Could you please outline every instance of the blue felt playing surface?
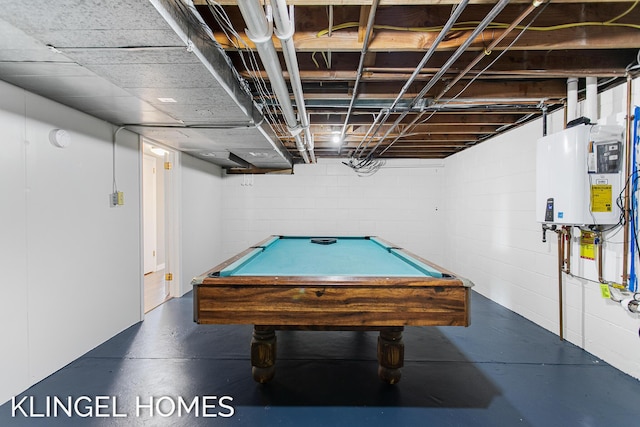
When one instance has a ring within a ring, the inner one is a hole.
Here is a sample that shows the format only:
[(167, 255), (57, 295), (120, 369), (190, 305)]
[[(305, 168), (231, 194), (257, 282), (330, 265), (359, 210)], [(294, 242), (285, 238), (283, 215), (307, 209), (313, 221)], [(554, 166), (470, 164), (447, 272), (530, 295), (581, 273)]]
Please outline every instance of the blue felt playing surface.
[(257, 249), (254, 255), (222, 272), (221, 275), (247, 276), (381, 276), (406, 277), (442, 276), (439, 272), (421, 262), (388, 247), (374, 239), (356, 238), (337, 238), (336, 243), (324, 245), (311, 242), (311, 237), (287, 237), (273, 240), (265, 249)]

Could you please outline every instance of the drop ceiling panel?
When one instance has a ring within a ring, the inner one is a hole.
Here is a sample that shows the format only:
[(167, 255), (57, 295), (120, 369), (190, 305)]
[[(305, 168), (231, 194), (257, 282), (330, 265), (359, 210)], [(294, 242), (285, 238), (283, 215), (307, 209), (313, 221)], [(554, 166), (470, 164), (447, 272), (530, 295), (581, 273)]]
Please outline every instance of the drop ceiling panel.
[(5, 20), (0, 19), (0, 61), (4, 62), (19, 61), (33, 61), (64, 62), (68, 59), (60, 56), (34, 38), (28, 35)]
[(99, 65), (87, 64), (94, 72), (105, 77), (117, 85), (125, 89), (134, 88), (145, 88), (149, 87), (158, 88), (209, 88), (219, 86), (210, 77), (203, 68), (189, 64), (175, 63), (173, 64), (157, 64)]
[(179, 38), (150, 3), (124, 0), (83, 1), (67, 0), (45, 1), (45, 0), (26, 2), (1, 0), (0, 4), (1, 14), (7, 20), (45, 43), (58, 47), (107, 47), (177, 45), (182, 44)]
[[(245, 126), (262, 120), (254, 106), (250, 96), (241, 86), (225, 55), (212, 42), (198, 38), (193, 40), (195, 51), (187, 51), (187, 41), (174, 31), (176, 25), (186, 34), (196, 34), (198, 29), (175, 9), (176, 3), (160, 0), (156, 3), (176, 22), (167, 22), (151, 2), (112, 1), (75, 1), (69, 0), (20, 2), (0, 0), (0, 78), (21, 87), (116, 124), (138, 125), (130, 128), (149, 138), (225, 166), (238, 167), (227, 162), (225, 154), (240, 149), (270, 152), (258, 161), (273, 167), (291, 168), (291, 157), (267, 124), (260, 124), (261, 128)], [(175, 126), (196, 125), (214, 127), (209, 129), (157, 127), (158, 124)], [(165, 103), (157, 98), (171, 98), (177, 102)]]

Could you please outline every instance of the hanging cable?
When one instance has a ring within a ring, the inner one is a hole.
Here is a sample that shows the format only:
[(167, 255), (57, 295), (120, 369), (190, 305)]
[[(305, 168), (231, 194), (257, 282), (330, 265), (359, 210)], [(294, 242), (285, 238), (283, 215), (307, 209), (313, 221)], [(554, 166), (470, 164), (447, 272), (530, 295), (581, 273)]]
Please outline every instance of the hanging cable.
[[(628, 287), (631, 292), (637, 292), (638, 288), (635, 266), (636, 262), (635, 258), (636, 248), (640, 256), (640, 247), (638, 247), (638, 203), (637, 198), (638, 184), (637, 186), (638, 178), (633, 180), (631, 192), (631, 211), (629, 216), (631, 225), (630, 264), (630, 269)], [(639, 132), (640, 120), (640, 107), (636, 106), (634, 110), (633, 132), (632, 153), (632, 175), (638, 177), (637, 151), (640, 144), (640, 136)]]
[[(605, 21), (597, 21), (575, 22), (548, 26), (544, 27), (538, 26), (533, 26), (529, 28), (530, 31), (543, 32), (549, 32), (582, 27), (620, 27), (625, 28), (640, 29), (640, 25), (633, 23), (620, 23), (614, 22), (627, 15), (635, 9), (640, 2), (636, 1), (624, 12), (615, 17)], [(373, 30), (383, 30), (413, 32), (436, 32), (441, 30), (443, 26), (423, 27), (406, 27), (386, 25), (375, 25)], [(468, 21), (459, 23), (452, 31), (472, 31), (479, 23), (479, 21)], [(330, 30), (337, 31), (352, 28), (358, 28), (359, 22), (346, 22), (341, 24), (335, 25)], [(492, 22), (487, 28), (489, 30), (498, 30), (507, 28), (511, 25), (507, 23)], [(325, 35), (329, 32), (329, 28), (318, 32), (316, 36), (320, 37)], [(523, 27), (515, 27), (519, 30)]]

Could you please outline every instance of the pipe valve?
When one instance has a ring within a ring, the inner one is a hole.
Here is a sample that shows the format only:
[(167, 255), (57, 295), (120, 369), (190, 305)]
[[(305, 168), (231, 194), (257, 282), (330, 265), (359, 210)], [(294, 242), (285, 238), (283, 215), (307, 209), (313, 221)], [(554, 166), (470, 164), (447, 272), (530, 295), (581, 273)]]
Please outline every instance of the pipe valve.
[(548, 230), (551, 231), (555, 231), (557, 227), (554, 225), (542, 224), (542, 242), (546, 242), (546, 233)]

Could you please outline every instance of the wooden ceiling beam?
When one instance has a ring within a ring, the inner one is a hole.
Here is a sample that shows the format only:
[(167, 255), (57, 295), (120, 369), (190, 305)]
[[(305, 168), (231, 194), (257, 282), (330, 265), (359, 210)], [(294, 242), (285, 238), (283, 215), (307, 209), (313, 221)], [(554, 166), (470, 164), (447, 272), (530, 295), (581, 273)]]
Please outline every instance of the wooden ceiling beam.
[[(419, 138), (411, 137), (405, 137), (399, 140), (398, 143), (405, 143), (409, 144), (414, 143), (425, 143), (426, 141), (433, 142), (466, 142), (475, 140), (476, 138), (471, 136), (472, 134), (435, 134), (431, 136)], [(342, 144), (354, 144), (354, 146), (360, 143), (364, 135), (362, 134), (358, 135), (350, 134), (346, 136), (346, 140)], [(314, 143), (321, 145), (325, 144), (330, 145), (336, 145), (327, 138), (318, 138)], [(281, 139), (288, 144), (292, 144), (291, 147), (295, 147), (295, 143), (292, 137), (288, 136), (282, 136)], [(388, 139), (395, 139), (396, 134), (391, 134)], [(478, 137), (484, 134), (476, 134)], [(375, 140), (377, 144), (377, 139), (375, 139)]]
[[(617, 66), (613, 68), (584, 68), (543, 69), (539, 68), (535, 69), (491, 70), (486, 71), (478, 78), (483, 80), (490, 79), (511, 79), (515, 78), (532, 79), (566, 78), (571, 77), (624, 77), (626, 73), (625, 66)], [(303, 83), (320, 82), (354, 82), (357, 75), (356, 71), (323, 71), (301, 70), (300, 75)], [(380, 69), (372, 70), (365, 68), (361, 77), (361, 82), (407, 81), (414, 70), (398, 71), (387, 71)], [(416, 77), (414, 81), (423, 82), (430, 80), (438, 70), (429, 68), (424, 70)], [(461, 80), (469, 80), (477, 76), (477, 72), (473, 70)], [(262, 71), (254, 74), (268, 80), (266, 72)], [(239, 73), (248, 80), (252, 77), (247, 71)], [(445, 75), (455, 75), (457, 69), (450, 69)], [(283, 77), (289, 81), (289, 74), (285, 70)], [(372, 58), (377, 55), (371, 54)]]
[[(640, 46), (640, 31), (631, 28), (609, 27), (581, 27), (563, 29), (546, 33), (526, 32), (510, 50), (577, 50), (600, 49), (633, 49)], [(358, 31), (345, 31), (334, 31), (330, 38), (326, 36), (318, 37), (316, 31), (310, 32), (297, 31), (293, 38), (298, 53), (324, 51), (359, 52), (363, 46), (358, 41)], [(381, 29), (376, 31), (376, 36), (370, 41), (369, 52), (387, 52), (424, 51), (431, 47), (438, 33), (401, 32)], [(469, 47), (468, 51), (483, 51), (485, 46), (503, 31), (493, 29), (482, 32)], [(437, 51), (449, 51), (457, 49), (471, 33), (471, 31), (459, 31), (455, 36), (441, 43)], [(215, 33), (215, 39), (224, 49), (235, 50), (233, 45), (222, 33)], [(493, 51), (500, 51), (511, 42), (516, 35), (512, 33), (506, 37), (501, 46), (496, 47)], [(240, 32), (241, 40), (252, 48), (256, 48), (244, 32)], [(279, 40), (274, 36), (273, 41), (277, 50), (282, 50)]]
[[(461, 99), (475, 97), (501, 99), (517, 99), (521, 100), (530, 99), (535, 100), (551, 98), (556, 99), (566, 97), (566, 79), (544, 80), (515, 80), (511, 81), (503, 80), (492, 81), (486, 80), (478, 80), (461, 94)], [(369, 82), (362, 84), (360, 99), (394, 99), (402, 88), (403, 82)], [(325, 85), (322, 93), (305, 92), (305, 99), (332, 99), (337, 100), (350, 98), (350, 93), (343, 91), (336, 91), (332, 93), (331, 85)], [(450, 89), (442, 99), (446, 99), (459, 93), (465, 86), (466, 82), (459, 82)], [(445, 85), (441, 81), (432, 88), (425, 98), (436, 95)], [(413, 89), (407, 92), (405, 98), (412, 99), (422, 87), (418, 85), (414, 85)]]
[[(444, 158), (522, 122), (539, 116), (541, 101), (552, 111), (562, 107), (566, 93), (566, 77), (624, 77), (629, 64), (635, 63), (640, 42), (640, 6), (631, 1), (552, 0), (530, 28), (486, 71), (462, 92), (467, 83), (514, 40), (521, 31), (515, 30), (438, 101), (432, 99), (462, 70), (512, 22), (532, 0), (512, 0), (489, 29), (485, 30), (431, 89), (424, 99), (380, 145), (378, 152), (387, 149), (381, 158)], [(451, 13), (452, 6), (460, 0), (381, 0), (367, 54), (357, 100), (343, 145), (337, 147), (331, 140), (333, 126), (342, 126), (355, 81), (371, 0), (286, 0), (296, 6), (296, 32), (294, 39), (316, 153), (322, 157), (345, 157), (357, 147), (365, 136), (375, 115), (390, 105), (407, 81)], [(476, 21), (482, 20), (496, 0), (472, 0), (458, 26), (439, 47), (406, 93), (402, 105), (413, 99), (471, 33)], [(219, 43), (224, 47), (238, 70), (244, 69), (240, 55), (217, 28), (205, 0), (195, 0)], [(244, 21), (237, 7), (237, 0), (216, 0), (224, 5), (230, 21), (248, 45), (253, 45), (243, 33)], [(283, 127), (273, 123), (277, 134), (295, 159), (299, 158), (293, 139)], [(427, 122), (410, 128), (400, 139), (400, 134), (421, 110)], [(398, 115), (394, 113), (372, 140), (374, 147)], [(274, 44), (279, 50), (280, 42), (274, 37)]]
[[(459, 126), (488, 125), (502, 125), (515, 122), (523, 116), (522, 114), (505, 114), (483, 113), (438, 113), (429, 119), (429, 124), (442, 124), (440, 125), (452, 124)], [(341, 125), (344, 121), (344, 114), (336, 114), (328, 117), (324, 114), (315, 114), (311, 113), (311, 120), (312, 124), (311, 129), (313, 133), (323, 125)], [(371, 122), (371, 114), (365, 115), (353, 115), (348, 123), (355, 126), (360, 125), (369, 125)], [(404, 122), (409, 123), (412, 118), (405, 118)], [(395, 114), (391, 116), (390, 120), (394, 120)]]

